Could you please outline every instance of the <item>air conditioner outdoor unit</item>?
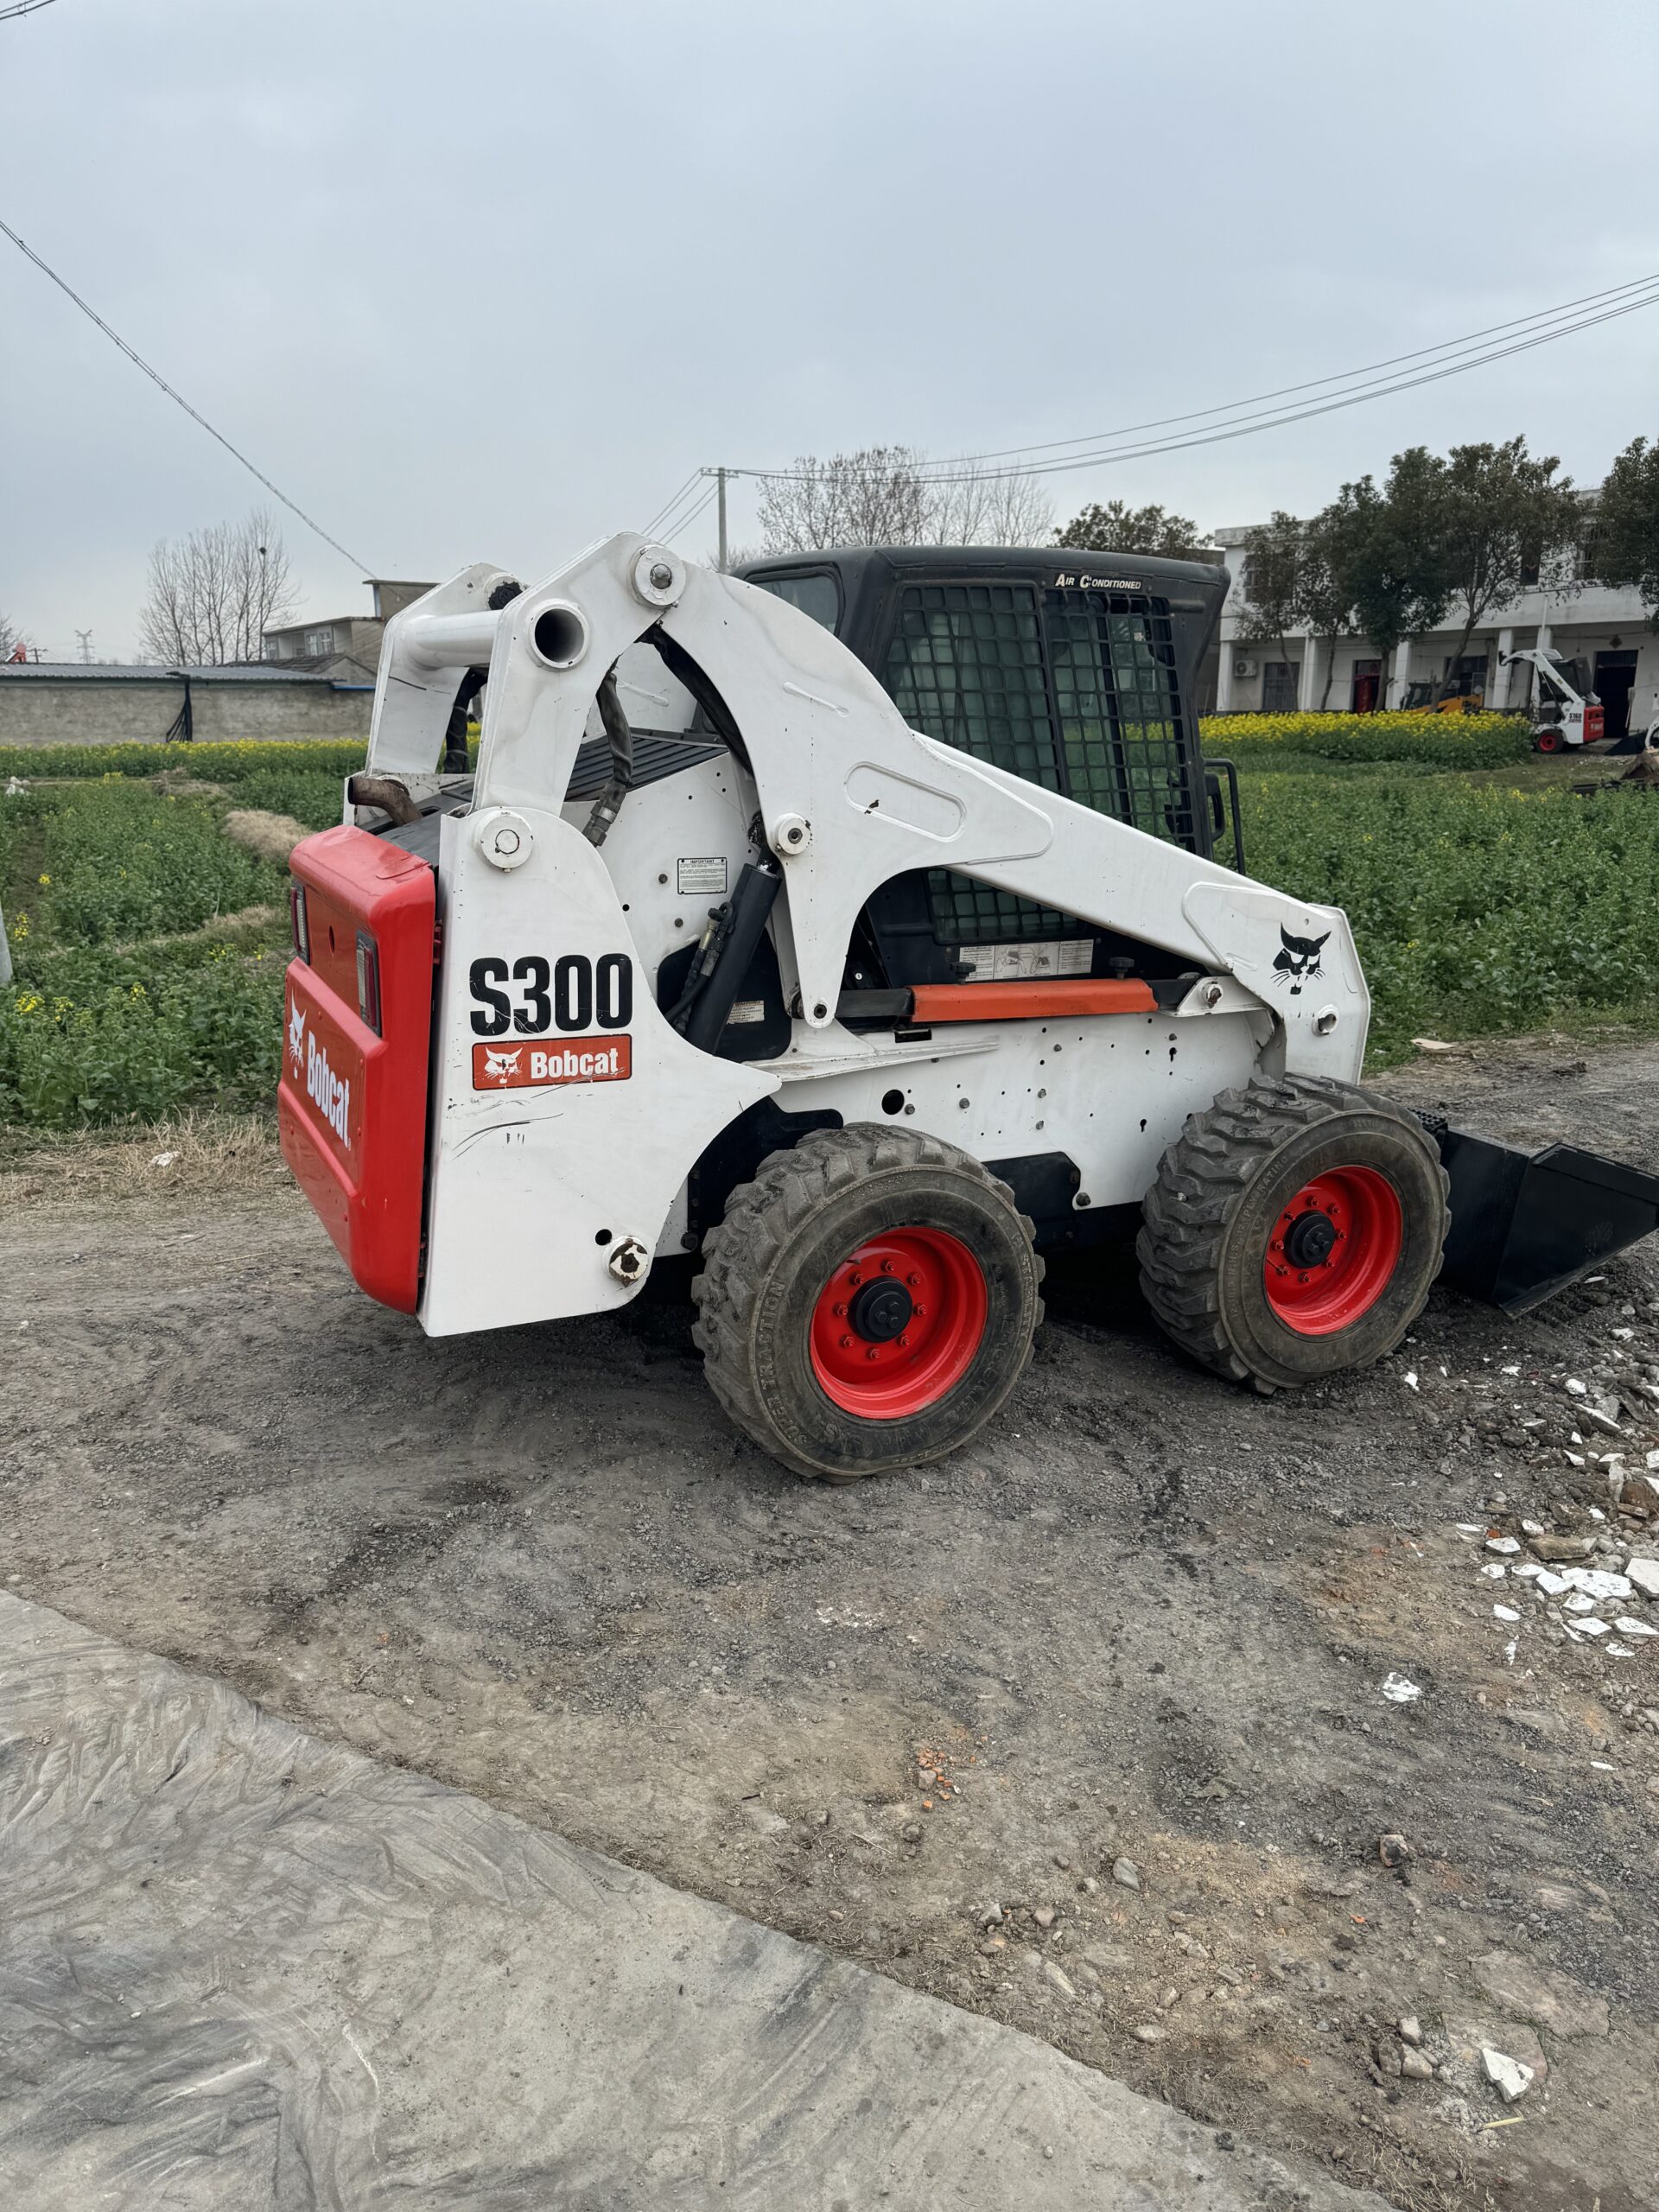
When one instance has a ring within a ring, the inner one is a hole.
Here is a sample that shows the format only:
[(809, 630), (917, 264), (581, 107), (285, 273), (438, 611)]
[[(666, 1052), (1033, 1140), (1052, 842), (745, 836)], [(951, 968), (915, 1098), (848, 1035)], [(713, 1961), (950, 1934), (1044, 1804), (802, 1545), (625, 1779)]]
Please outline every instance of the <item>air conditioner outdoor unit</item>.
[(1243, 678), (1252, 677), (1257, 672), (1257, 664), (1254, 658), (1242, 655), (1235, 658), (1233, 664), (1233, 674), (1236, 678)]

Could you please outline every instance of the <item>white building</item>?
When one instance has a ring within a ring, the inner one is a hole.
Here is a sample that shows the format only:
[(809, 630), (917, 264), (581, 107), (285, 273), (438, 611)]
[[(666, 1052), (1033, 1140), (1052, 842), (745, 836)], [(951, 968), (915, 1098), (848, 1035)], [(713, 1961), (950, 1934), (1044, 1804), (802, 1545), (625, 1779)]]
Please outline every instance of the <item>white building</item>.
[[(1430, 702), (1447, 676), (1462, 625), (1452, 620), (1399, 646), (1386, 676), (1375, 646), (1364, 639), (1315, 639), (1304, 632), (1289, 635), (1287, 661), (1280, 642), (1240, 639), (1246, 527), (1212, 532), (1234, 579), (1221, 625), (1217, 712), (1329, 709), (1344, 713)], [(1588, 583), (1565, 595), (1530, 589), (1471, 635), (1458, 672), (1458, 690), (1482, 694), (1489, 707), (1522, 706), (1530, 696), (1531, 668), (1501, 669), (1504, 654), (1535, 645), (1553, 646), (1567, 658), (1581, 657), (1605, 709), (1606, 735), (1622, 738), (1632, 721), (1639, 728), (1659, 714), (1659, 639), (1636, 589)]]

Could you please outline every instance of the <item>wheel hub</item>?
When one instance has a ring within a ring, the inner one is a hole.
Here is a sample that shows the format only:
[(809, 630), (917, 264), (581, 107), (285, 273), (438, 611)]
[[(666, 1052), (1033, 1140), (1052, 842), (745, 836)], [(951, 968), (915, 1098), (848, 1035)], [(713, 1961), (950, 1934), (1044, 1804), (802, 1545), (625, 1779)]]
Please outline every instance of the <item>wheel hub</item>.
[(881, 1276), (861, 1284), (849, 1303), (848, 1314), (854, 1333), (868, 1343), (881, 1344), (892, 1341), (905, 1332), (912, 1319), (914, 1302), (906, 1283), (889, 1276)]
[(984, 1336), (989, 1302), (985, 1278), (978, 1261), (962, 1240), (943, 1230), (918, 1225), (890, 1230), (860, 1246), (835, 1269), (817, 1297), (810, 1321), (810, 1353), (814, 1376), (825, 1393), (841, 1408), (873, 1420), (897, 1420), (926, 1410), (952, 1390), (972, 1366)]
[(1300, 1271), (1322, 1265), (1330, 1258), (1338, 1242), (1338, 1232), (1331, 1215), (1316, 1208), (1296, 1216), (1284, 1236), (1284, 1255), (1292, 1268)]
[(1327, 1170), (1300, 1188), (1281, 1213), (1270, 1235), (1263, 1265), (1264, 1285), (1269, 1306), (1281, 1323), (1301, 1336), (1331, 1336), (1353, 1325), (1382, 1298), (1399, 1264), (1404, 1243), (1403, 1214), (1399, 1196), (1386, 1177), (1370, 1167), (1352, 1166)]

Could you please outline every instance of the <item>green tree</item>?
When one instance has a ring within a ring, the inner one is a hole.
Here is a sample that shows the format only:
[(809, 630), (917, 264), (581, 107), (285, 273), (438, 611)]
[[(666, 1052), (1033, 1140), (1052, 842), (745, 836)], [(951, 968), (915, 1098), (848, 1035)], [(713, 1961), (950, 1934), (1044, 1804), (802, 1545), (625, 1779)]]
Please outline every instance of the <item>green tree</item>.
[(1439, 536), (1439, 491), (1442, 465), (1421, 446), (1394, 456), (1386, 486), (1380, 491), (1369, 474), (1344, 486), (1325, 514), (1344, 548), (1354, 627), (1376, 646), (1383, 664), (1384, 701), (1393, 656), (1402, 643), (1439, 624), (1452, 594)]
[(1351, 518), (1334, 502), (1304, 526), (1300, 557), (1296, 608), (1299, 623), (1325, 647), (1325, 676), (1319, 705), (1321, 712), (1326, 708), (1334, 673), (1336, 643), (1339, 638), (1354, 634), (1357, 626), (1355, 611), (1355, 569), (1357, 550)]
[(1241, 578), (1242, 607), (1237, 635), (1246, 642), (1277, 642), (1287, 665), (1292, 659), (1288, 634), (1300, 625), (1303, 562), (1307, 525), (1285, 511), (1275, 511), (1267, 524), (1254, 527), (1245, 537)]
[(1448, 603), (1462, 615), (1461, 629), (1440, 690), (1443, 697), (1457, 689), (1457, 667), (1474, 632), (1495, 609), (1510, 605), (1540, 575), (1556, 594), (1574, 587), (1573, 562), (1583, 530), (1583, 505), (1570, 479), (1558, 476), (1559, 459), (1529, 455), (1523, 435), (1499, 443), (1483, 442), (1453, 447), (1444, 462), (1414, 449), (1426, 467), (1424, 494), (1433, 510), (1433, 527)]
[(1591, 566), (1599, 581), (1638, 588), (1655, 628), (1659, 628), (1659, 447), (1640, 435), (1614, 459), (1603, 484), (1596, 510), (1590, 555)]
[(1135, 552), (1160, 557), (1195, 560), (1205, 550), (1197, 524), (1154, 504), (1134, 509), (1120, 499), (1103, 504), (1094, 503), (1085, 507), (1054, 537), (1056, 546), (1087, 550)]

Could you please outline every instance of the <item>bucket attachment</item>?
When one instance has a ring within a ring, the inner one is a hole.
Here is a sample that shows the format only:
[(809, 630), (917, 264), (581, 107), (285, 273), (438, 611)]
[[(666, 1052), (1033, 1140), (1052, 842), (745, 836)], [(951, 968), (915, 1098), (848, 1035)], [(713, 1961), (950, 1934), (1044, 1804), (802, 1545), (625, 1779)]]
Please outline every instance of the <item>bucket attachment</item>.
[(1566, 1144), (1552, 1145), (1535, 1155), (1450, 1127), (1437, 1116), (1420, 1116), (1438, 1144), (1450, 1181), (1451, 1224), (1440, 1281), (1513, 1315), (1525, 1312), (1659, 1227), (1659, 1178)]

